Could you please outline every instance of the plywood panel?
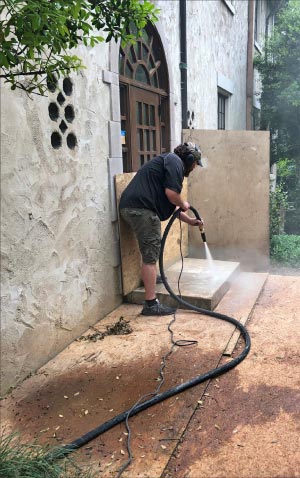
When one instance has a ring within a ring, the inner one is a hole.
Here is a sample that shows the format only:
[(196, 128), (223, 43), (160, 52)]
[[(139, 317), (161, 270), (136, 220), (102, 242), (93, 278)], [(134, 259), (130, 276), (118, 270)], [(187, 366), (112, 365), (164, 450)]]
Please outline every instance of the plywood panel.
[[(270, 143), (269, 132), (261, 131), (223, 131), (201, 130), (184, 130), (184, 140), (195, 142), (201, 146), (204, 167), (196, 169), (190, 177), (189, 182), (188, 200), (200, 213), (205, 222), (207, 241), (214, 258), (220, 260), (239, 261), (247, 270), (256, 271), (267, 269), (269, 261), (269, 151)], [(203, 249), (198, 247), (199, 240), (198, 232), (190, 228), (189, 244), (190, 248), (190, 256), (202, 258)]]
[[(130, 228), (123, 219), (119, 216), (120, 245), (121, 253), (122, 278), (123, 290), (123, 295), (125, 296), (137, 288), (141, 283), (140, 269), (141, 267), (141, 257), (136, 239)], [(176, 220), (168, 236), (166, 243), (164, 257), (164, 263), (167, 267), (177, 261), (180, 257), (180, 222)], [(115, 176), (115, 184), (117, 207), (119, 204), (120, 198), (123, 191), (136, 173), (123, 173)], [(188, 251), (188, 228), (186, 224), (182, 223), (182, 232), (181, 247), (183, 256), (186, 256)], [(187, 196), (187, 182), (185, 179), (183, 187), (182, 195), (186, 200)], [(168, 222), (168, 221), (162, 222), (162, 235)]]
[[(127, 223), (120, 217), (118, 209), (119, 225), (120, 241), (121, 259), (122, 275), (123, 295), (126, 295), (140, 285), (140, 277), (141, 259), (137, 242), (133, 233)], [(120, 198), (123, 191), (136, 173), (123, 173), (115, 176), (115, 185), (117, 205), (119, 207)]]
[[(180, 239), (181, 235), (180, 230), (180, 221), (175, 221), (168, 235), (164, 251), (164, 265), (167, 267), (177, 261), (180, 257)], [(181, 222), (182, 237), (181, 244), (183, 257), (186, 257), (188, 253), (188, 228), (187, 224)], [(183, 183), (182, 196), (187, 201), (187, 196), (188, 186), (186, 178)], [(169, 220), (162, 222), (162, 235), (169, 221)]]

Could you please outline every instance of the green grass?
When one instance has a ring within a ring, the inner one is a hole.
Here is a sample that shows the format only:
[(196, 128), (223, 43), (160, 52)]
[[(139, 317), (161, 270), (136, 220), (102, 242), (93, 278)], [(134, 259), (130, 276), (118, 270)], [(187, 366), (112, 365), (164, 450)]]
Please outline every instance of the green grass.
[(275, 235), (271, 238), (270, 247), (270, 253), (272, 261), (280, 264), (295, 267), (300, 267), (300, 235), (294, 235), (282, 234), (280, 235)]
[(34, 444), (29, 445), (20, 443), (19, 437), (14, 433), (9, 435), (0, 437), (0, 478), (91, 478), (96, 475), (93, 474), (90, 467), (83, 467), (77, 464), (71, 455), (62, 459), (57, 459), (61, 454), (61, 448), (45, 447)]

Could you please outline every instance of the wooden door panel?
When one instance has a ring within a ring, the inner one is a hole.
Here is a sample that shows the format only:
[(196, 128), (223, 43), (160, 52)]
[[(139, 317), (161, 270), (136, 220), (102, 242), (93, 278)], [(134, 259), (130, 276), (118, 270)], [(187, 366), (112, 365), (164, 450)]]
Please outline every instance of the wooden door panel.
[(132, 168), (132, 171), (137, 171), (143, 164), (159, 154), (161, 145), (159, 111), (159, 106), (160, 98), (158, 94), (149, 91), (134, 87), (130, 87), (130, 124)]

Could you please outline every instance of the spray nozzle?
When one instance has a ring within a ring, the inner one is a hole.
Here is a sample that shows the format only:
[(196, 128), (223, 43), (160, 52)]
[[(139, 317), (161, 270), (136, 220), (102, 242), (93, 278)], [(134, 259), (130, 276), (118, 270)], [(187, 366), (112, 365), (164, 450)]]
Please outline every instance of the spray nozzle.
[[(206, 243), (206, 235), (204, 230), (204, 226), (202, 225), (200, 225), (199, 228), (201, 235), (201, 237), (204, 243)], [(190, 208), (192, 212), (193, 212), (197, 219), (202, 221), (202, 220), (197, 210), (190, 205)]]
[(206, 240), (206, 234), (203, 226), (199, 226), (200, 234), (201, 232), (201, 237), (204, 243), (208, 242)]

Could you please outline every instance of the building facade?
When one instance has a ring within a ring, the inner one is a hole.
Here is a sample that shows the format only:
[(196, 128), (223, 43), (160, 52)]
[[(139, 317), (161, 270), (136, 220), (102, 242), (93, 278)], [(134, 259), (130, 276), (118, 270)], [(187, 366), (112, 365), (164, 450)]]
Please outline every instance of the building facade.
[(114, 176), (119, 173), (134, 171), (155, 154), (173, 149), (182, 140), (182, 128), (244, 130), (253, 128), (247, 122), (247, 95), (251, 94), (251, 106), (259, 107), (255, 93), (252, 59), (258, 38), (254, 39), (259, 23), (260, 35), (274, 2), (263, 0), (250, 1), (228, 0), (156, 0), (160, 13), (156, 26), (146, 26), (143, 37), (135, 44), (122, 48), (114, 42), (98, 45), (93, 48), (80, 47), (77, 52), (86, 66), (85, 70), (50, 85), (48, 96), (30, 99), (20, 90), (11, 91), (4, 85), (1, 90), (2, 220), (2, 357), (1, 368), (3, 393), (51, 358), (93, 324), (119, 305), (123, 299), (122, 294), (117, 214), (114, 193)]

